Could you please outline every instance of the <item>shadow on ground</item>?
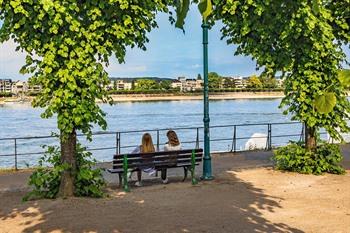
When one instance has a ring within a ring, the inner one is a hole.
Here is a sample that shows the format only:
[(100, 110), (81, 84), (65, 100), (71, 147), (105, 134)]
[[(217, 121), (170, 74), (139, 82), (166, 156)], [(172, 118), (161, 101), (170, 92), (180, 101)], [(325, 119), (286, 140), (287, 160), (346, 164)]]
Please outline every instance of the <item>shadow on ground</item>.
[(279, 203), (281, 198), (266, 195), (263, 190), (255, 187), (251, 184), (237, 178), (234, 173), (224, 173), (211, 182), (203, 182), (196, 186), (192, 186), (189, 182), (181, 183), (178, 178), (167, 185), (156, 184), (140, 188), (133, 188), (132, 192), (127, 194), (114, 189), (109, 191), (110, 197), (102, 199), (75, 198), (64, 200), (43, 200), (21, 203), (21, 198), (25, 193), (9, 192), (0, 194), (1, 205), (0, 210), (0, 228), (13, 232), (47, 232), (56, 231), (80, 233), (89, 232), (302, 232), (302, 231), (282, 223), (271, 222), (262, 216), (262, 211), (274, 212), (277, 208), (282, 208)]

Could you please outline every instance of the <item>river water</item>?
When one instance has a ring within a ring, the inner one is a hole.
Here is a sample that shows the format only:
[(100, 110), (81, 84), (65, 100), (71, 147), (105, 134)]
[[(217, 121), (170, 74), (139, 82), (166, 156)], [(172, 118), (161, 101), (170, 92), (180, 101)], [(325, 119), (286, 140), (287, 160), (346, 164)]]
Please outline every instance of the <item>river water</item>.
[[(131, 102), (118, 103), (112, 106), (105, 104), (100, 107), (107, 113), (108, 131), (117, 132), (153, 129), (163, 129), (185, 127), (201, 127), (203, 118), (203, 101), (184, 100), (186, 101)], [(210, 126), (264, 123), (277, 123), (290, 122), (290, 116), (285, 116), (279, 108), (280, 99), (244, 99), (240, 100), (218, 100), (210, 102)], [(5, 104), (0, 109), (0, 138), (6, 138), (50, 135), (52, 131), (57, 132), (55, 119), (40, 119), (41, 109), (34, 109), (28, 104)], [(40, 155), (28, 155), (26, 154), (42, 151), (40, 146), (44, 144), (57, 144), (57, 139), (46, 139), (24, 140), (20, 139), (16, 141), (19, 166), (34, 165)], [(110, 161), (115, 151), (116, 135), (95, 135), (92, 143), (87, 143), (84, 137), (80, 138), (81, 142), (90, 148), (112, 148), (108, 150), (98, 150), (93, 152), (94, 157), (99, 161)], [(211, 142), (211, 150), (216, 151), (227, 151), (232, 149), (233, 143), (232, 138), (235, 127), (214, 128), (210, 130), (211, 138), (217, 141)], [(267, 125), (259, 126), (240, 126), (236, 128), (236, 136), (246, 138), (236, 141), (236, 150), (243, 149), (249, 137), (254, 133), (268, 134), (268, 129)], [(2, 140), (0, 144), (0, 155), (13, 155), (8, 157), (0, 156), (0, 167), (8, 167), (14, 165), (14, 140)], [(142, 132), (120, 134), (121, 153), (130, 152), (134, 146), (140, 144)], [(272, 135), (292, 134), (297, 135), (301, 133), (301, 125), (272, 125)], [(191, 143), (183, 143), (184, 148), (194, 148), (197, 135), (196, 130), (177, 130), (181, 142), (191, 141)], [(273, 138), (273, 146), (284, 144), (291, 140), (298, 140), (301, 136), (292, 136), (288, 138), (280, 137)], [(159, 131), (159, 149), (166, 140), (166, 131)], [(152, 132), (154, 144), (157, 144), (157, 132)], [(202, 129), (199, 129), (199, 140), (203, 138)], [(94, 127), (94, 132), (102, 131), (98, 127)]]

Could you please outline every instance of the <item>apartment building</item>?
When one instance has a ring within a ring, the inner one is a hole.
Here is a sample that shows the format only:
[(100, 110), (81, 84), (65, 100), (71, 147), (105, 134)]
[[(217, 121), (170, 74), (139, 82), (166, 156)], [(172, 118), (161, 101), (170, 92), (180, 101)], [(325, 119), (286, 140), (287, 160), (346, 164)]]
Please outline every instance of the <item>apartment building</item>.
[(28, 86), (27, 82), (21, 81), (17, 81), (13, 83), (12, 84), (12, 93), (16, 95), (26, 93), (28, 92)]
[(179, 77), (178, 80), (173, 82), (174, 84), (175, 82), (174, 86), (180, 87), (180, 90), (183, 91), (189, 91), (202, 90), (203, 88), (203, 80), (201, 79), (189, 79), (185, 77)]
[(12, 80), (10, 79), (0, 79), (0, 92), (2, 92), (11, 93), (12, 91)]
[(246, 88), (248, 80), (249, 77), (234, 77), (234, 80), (235, 88)]

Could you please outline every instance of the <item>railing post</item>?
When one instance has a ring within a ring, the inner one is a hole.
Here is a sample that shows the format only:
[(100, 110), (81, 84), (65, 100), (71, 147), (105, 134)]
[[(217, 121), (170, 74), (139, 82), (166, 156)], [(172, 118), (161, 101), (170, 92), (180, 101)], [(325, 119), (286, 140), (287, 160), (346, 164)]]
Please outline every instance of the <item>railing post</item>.
[(115, 140), (116, 146), (115, 151), (116, 149), (116, 154), (118, 154), (118, 143), (119, 145), (118, 136), (118, 132), (116, 132), (115, 135)]
[(270, 124), (270, 137), (269, 146), (269, 150), (272, 150), (272, 124)]
[(17, 171), (18, 170), (17, 159), (17, 139), (14, 139), (14, 145), (15, 149), (14, 147), (15, 151), (14, 149), (15, 163), (15, 170)]
[(268, 124), (268, 131), (267, 140), (266, 145), (267, 143), (266, 148), (267, 150), (271, 150), (272, 148), (272, 144), (271, 146), (272, 142), (272, 138), (271, 140), (272, 134), (272, 125), (270, 124)]
[(121, 152), (121, 134), (119, 131), (118, 136), (118, 153), (116, 154), (120, 154)]
[(305, 138), (305, 125), (306, 124), (302, 123), (302, 131), (300, 136), (300, 140), (298, 141), (302, 142), (306, 141), (304, 140)]
[(196, 131), (196, 147), (194, 148), (199, 149), (199, 129), (197, 126)]
[(160, 143), (159, 130), (157, 130), (157, 151), (159, 151)]
[(232, 142), (231, 152), (234, 152), (235, 154), (236, 150), (236, 133), (237, 129), (235, 128), (237, 128), (235, 124), (234, 129), (233, 135)]

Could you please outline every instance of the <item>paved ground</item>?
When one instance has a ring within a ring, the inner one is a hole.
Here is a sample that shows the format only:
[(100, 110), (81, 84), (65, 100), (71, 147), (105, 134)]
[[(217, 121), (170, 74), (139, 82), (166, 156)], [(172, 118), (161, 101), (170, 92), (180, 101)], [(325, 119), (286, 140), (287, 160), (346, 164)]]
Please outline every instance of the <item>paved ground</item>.
[[(234, 169), (238, 170), (240, 169), (261, 167), (268, 166), (272, 165), (271, 159), (272, 153), (271, 151), (258, 151), (256, 152), (247, 152), (232, 154), (234, 153), (214, 154), (213, 157), (213, 168), (212, 168), (214, 176), (230, 169)], [(0, 191), (17, 191), (29, 189), (26, 184), (31, 171), (18, 171), (20, 172), (6, 173), (0, 174)], [(350, 144), (342, 146), (343, 155), (344, 155), (343, 165), (346, 169), (350, 169)], [(107, 172), (104, 172), (104, 176), (109, 184), (113, 186), (117, 185), (118, 179), (117, 175), (114, 174), (112, 175)], [(177, 177), (178, 180), (183, 174), (183, 169), (171, 169), (169, 172), (169, 177)], [(147, 180), (152, 180), (151, 184), (152, 182), (160, 182), (158, 178), (150, 178), (144, 174), (143, 179)], [(202, 166), (198, 166), (196, 172), (198, 176), (202, 173)], [(105, 163), (100, 166), (106, 168), (110, 168), (111, 165), (109, 163)], [(149, 182), (147, 181), (144, 183), (146, 184)], [(132, 177), (135, 179), (137, 177)]]
[[(213, 155), (213, 169), (216, 180), (209, 182), (201, 182), (193, 187), (189, 181), (184, 183), (180, 182), (182, 173), (181, 169), (170, 173), (170, 184), (164, 185), (160, 183), (159, 178), (147, 179), (144, 187), (138, 188), (131, 186), (133, 192), (125, 193), (115, 187), (117, 176), (105, 174), (111, 185), (106, 191), (109, 197), (99, 199), (85, 198), (75, 198), (51, 200), (41, 200), (25, 202), (20, 201), (27, 191), (26, 180), (31, 172), (25, 171), (7, 174), (0, 174), (0, 233), (35, 232), (72, 232), (76, 233), (99, 232), (203, 232), (227, 233), (238, 232), (288, 232), (292, 233), (311, 232), (324, 233), (335, 232), (350, 233), (350, 170), (343, 176), (327, 174), (321, 176), (305, 175), (293, 173), (276, 171), (270, 168), (270, 162), (271, 152), (251, 152), (247, 153)], [(350, 169), (350, 145), (342, 147), (345, 158), (344, 163), (346, 168)], [(200, 166), (196, 174), (201, 174)]]

